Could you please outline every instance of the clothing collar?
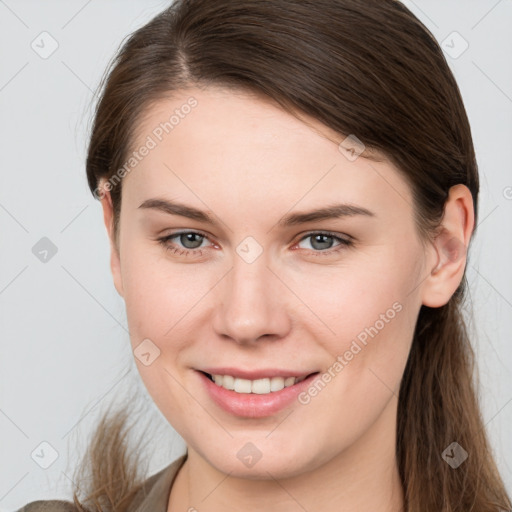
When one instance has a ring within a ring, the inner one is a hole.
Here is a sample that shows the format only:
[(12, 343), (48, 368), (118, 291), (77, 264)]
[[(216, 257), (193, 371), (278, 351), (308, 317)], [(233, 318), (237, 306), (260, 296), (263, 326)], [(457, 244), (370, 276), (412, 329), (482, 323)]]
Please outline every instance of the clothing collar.
[(129, 509), (128, 512), (167, 512), (168, 502), (170, 494), (171, 488), (178, 472), (184, 463), (187, 457), (187, 452), (165, 468), (150, 477), (144, 482), (143, 486), (135, 496)]

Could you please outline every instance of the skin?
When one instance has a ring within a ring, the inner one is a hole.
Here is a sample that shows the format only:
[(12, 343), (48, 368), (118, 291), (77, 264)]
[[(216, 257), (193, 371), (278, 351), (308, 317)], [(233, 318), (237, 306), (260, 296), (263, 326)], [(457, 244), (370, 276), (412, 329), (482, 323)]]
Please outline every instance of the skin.
[[(137, 128), (136, 148), (140, 147), (154, 128), (192, 95), (199, 103), (123, 180), (119, 240), (113, 240), (111, 195), (102, 198), (104, 218), (111, 243), (111, 267), (116, 290), (125, 299), (132, 349), (148, 338), (161, 352), (148, 367), (135, 358), (143, 382), (157, 406), (188, 445), (188, 459), (175, 480), (168, 502), (169, 512), (190, 510), (207, 511), (255, 510), (401, 511), (403, 498), (395, 457), (397, 397), (421, 304), (439, 308), (449, 300), (463, 277), (467, 246), (475, 223), (470, 191), (463, 185), (453, 186), (446, 204), (441, 233), (433, 243), (422, 243), (414, 223), (412, 193), (399, 171), (387, 160), (377, 162), (360, 157), (351, 162), (337, 147), (344, 138), (312, 119), (299, 120), (259, 96), (211, 88), (182, 91), (153, 105)], [(268, 418), (241, 418), (220, 409), (203, 389), (194, 368), (223, 365), (247, 369), (275, 368), (325, 372), (365, 328), (371, 326), (397, 301), (402, 308), (306, 406), (297, 402)], [(353, 216), (282, 228), (276, 224), (286, 213), (309, 211), (338, 201), (370, 209), (375, 216)], [(170, 199), (207, 211), (218, 222), (217, 226), (139, 206), (143, 201), (156, 197)], [(186, 229), (207, 234), (188, 243), (177, 235), (167, 245), (192, 250), (200, 244), (201, 256), (181, 255), (165, 249), (156, 239)], [(236, 253), (237, 246), (250, 235), (264, 251), (250, 264)], [(253, 467), (245, 467), (236, 454), (249, 441), (263, 454)], [(328, 237), (323, 245), (314, 242), (317, 231), (329, 231), (340, 237), (352, 236), (355, 244), (340, 249), (338, 240)]]

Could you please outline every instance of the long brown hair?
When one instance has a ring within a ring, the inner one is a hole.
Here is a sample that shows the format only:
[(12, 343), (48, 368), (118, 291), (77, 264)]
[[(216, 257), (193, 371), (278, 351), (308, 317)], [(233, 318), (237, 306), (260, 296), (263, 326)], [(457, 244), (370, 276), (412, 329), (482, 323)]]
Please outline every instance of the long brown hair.
[[(367, 147), (381, 152), (396, 165), (412, 188), (417, 226), (424, 239), (432, 236), (442, 217), (450, 186), (461, 183), (468, 187), (473, 197), (476, 223), (479, 179), (469, 123), (457, 83), (433, 34), (398, 0), (178, 0), (127, 39), (106, 73), (95, 115), (87, 158), (88, 185), (96, 197), (101, 179), (111, 180), (123, 167), (133, 147), (135, 131), (149, 105), (177, 90), (214, 85), (262, 94), (292, 114), (314, 117), (344, 137), (354, 133)], [(405, 510), (417, 512), (494, 512), (512, 508), (492, 455), (479, 408), (474, 377), (474, 357), (462, 311), (467, 285), (466, 276), (445, 307), (420, 309), (412, 346), (399, 391), (396, 455), (405, 496)], [(129, 405), (112, 415), (106, 414), (96, 430), (80, 470), (88, 469), (93, 478), (82, 501), (74, 494), (75, 504), (83, 510), (125, 512), (142, 479), (126, 455), (133, 449), (123, 443)], [(455, 441), (468, 453), (468, 458), (455, 470), (441, 455)], [(110, 191), (114, 207), (114, 227), (117, 234), (123, 181), (118, 179)], [(105, 460), (113, 461), (106, 470)]]

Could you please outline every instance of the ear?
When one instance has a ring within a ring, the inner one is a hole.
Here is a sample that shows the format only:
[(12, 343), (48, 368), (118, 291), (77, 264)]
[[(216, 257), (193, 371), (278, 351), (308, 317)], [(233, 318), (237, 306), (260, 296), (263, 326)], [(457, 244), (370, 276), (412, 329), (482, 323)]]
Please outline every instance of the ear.
[(450, 187), (448, 199), (445, 204), (443, 217), (439, 232), (432, 245), (429, 261), (430, 274), (424, 282), (422, 289), (422, 303), (429, 307), (440, 307), (446, 304), (458, 287), (463, 277), (467, 259), (467, 250), (474, 227), (474, 207), (471, 192), (465, 185), (460, 184)]
[(114, 236), (114, 219), (112, 198), (108, 189), (104, 187), (102, 182), (99, 187), (101, 191), (100, 199), (103, 211), (104, 222), (110, 242), (110, 266), (113, 278), (114, 286), (121, 297), (123, 297), (123, 290), (121, 274), (121, 269), (119, 249)]

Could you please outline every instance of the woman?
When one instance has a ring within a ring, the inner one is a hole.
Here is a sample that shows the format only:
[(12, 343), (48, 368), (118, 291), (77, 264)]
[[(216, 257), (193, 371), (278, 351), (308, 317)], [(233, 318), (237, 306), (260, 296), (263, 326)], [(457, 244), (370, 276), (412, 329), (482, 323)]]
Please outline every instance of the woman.
[(115, 288), (125, 300), (132, 347), (142, 381), (160, 411), (187, 443), (186, 454), (142, 483), (123, 443), (127, 409), (103, 419), (90, 446), (92, 481), (81, 498), (75, 491), (73, 505), (55, 501), (30, 503), (24, 510), (156, 511), (303, 510), (456, 511), (495, 512), (512, 507), (492, 458), (472, 381), (472, 352), (462, 314), (467, 253), (477, 221), (478, 174), (469, 124), (457, 85), (434, 37), (402, 4), (393, 0), (239, 0), (180, 0), (128, 38), (109, 71), (95, 115), (87, 161), (88, 184), (101, 203), (111, 244), (111, 266)]

